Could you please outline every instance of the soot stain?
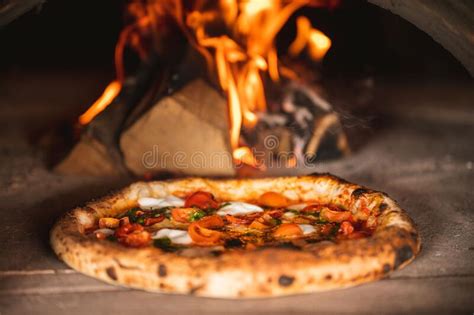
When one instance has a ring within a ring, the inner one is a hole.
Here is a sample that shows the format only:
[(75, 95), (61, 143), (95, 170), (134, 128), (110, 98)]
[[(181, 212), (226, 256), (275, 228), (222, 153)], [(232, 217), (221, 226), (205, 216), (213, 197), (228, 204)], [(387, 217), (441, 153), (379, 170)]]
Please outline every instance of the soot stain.
[(117, 280), (117, 276), (116, 271), (114, 267), (108, 267), (106, 270), (106, 272), (109, 277), (110, 278), (115, 281)]
[(291, 276), (283, 275), (281, 275), (278, 280), (278, 283), (282, 286), (286, 287), (292, 285), (294, 281), (295, 278)]

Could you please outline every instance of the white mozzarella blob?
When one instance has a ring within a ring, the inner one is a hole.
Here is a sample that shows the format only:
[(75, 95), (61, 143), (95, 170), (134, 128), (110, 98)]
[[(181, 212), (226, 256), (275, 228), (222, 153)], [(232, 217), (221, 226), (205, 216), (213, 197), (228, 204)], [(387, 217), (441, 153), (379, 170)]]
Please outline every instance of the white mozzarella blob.
[(163, 199), (151, 198), (147, 197), (143, 197), (138, 200), (138, 203), (141, 209), (144, 209), (149, 210), (158, 208)]
[(308, 206), (308, 204), (306, 203), (301, 203), (299, 204), (291, 205), (287, 207), (288, 209), (295, 210), (299, 211), (304, 209), (304, 208)]
[(175, 196), (169, 195), (171, 196), (167, 196), (164, 198), (155, 198), (145, 197), (138, 199), (138, 203), (141, 209), (146, 210), (150, 210), (157, 209), (165, 207), (183, 207), (185, 202), (182, 199)]
[(161, 207), (171, 207), (169, 206), (178, 207), (184, 207), (185, 203), (186, 202), (182, 199), (178, 197), (171, 195), (164, 198), (163, 197), (163, 202), (161, 203)]
[(172, 243), (177, 244), (187, 245), (192, 243), (192, 240), (187, 231), (181, 230), (164, 228), (156, 232), (152, 237), (153, 239), (168, 238), (169, 238)]
[(306, 224), (298, 224), (298, 225), (301, 229), (303, 231), (303, 235), (307, 235), (315, 232), (316, 231), (314, 227), (312, 225)]
[(262, 208), (258, 206), (243, 202), (229, 202), (227, 205), (221, 208), (217, 211), (217, 214), (221, 216), (230, 215), (242, 215), (259, 212), (263, 212)]

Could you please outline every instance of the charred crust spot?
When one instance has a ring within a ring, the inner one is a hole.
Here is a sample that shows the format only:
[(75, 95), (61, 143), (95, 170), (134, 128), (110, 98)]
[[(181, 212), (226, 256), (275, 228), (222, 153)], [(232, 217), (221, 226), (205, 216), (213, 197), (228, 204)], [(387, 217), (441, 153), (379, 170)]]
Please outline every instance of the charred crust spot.
[(368, 192), (368, 190), (364, 188), (357, 188), (359, 189), (355, 189), (352, 193), (352, 197), (353, 196), (357, 198), (361, 197), (364, 193)]
[(396, 249), (395, 256), (394, 265), (394, 269), (396, 269), (402, 264), (413, 257), (413, 252), (412, 248), (408, 245), (403, 246), (403, 247)]
[(197, 291), (203, 287), (202, 284), (201, 286), (191, 287), (190, 291), (189, 292), (190, 295), (192, 295), (196, 294)]
[(285, 275), (281, 275), (278, 280), (279, 285), (285, 287), (292, 285), (292, 282), (293, 284), (295, 278), (290, 276)]
[(276, 246), (278, 248), (284, 249), (297, 250), (301, 250), (301, 247), (297, 245), (292, 242), (283, 242), (285, 243), (281, 243)]
[(115, 281), (117, 280), (117, 276), (116, 271), (114, 267), (108, 267), (106, 270), (106, 272), (109, 278)]
[(332, 280), (332, 275), (331, 274), (327, 274), (325, 277), (325, 280), (329, 281)]
[(381, 203), (379, 207), (379, 211), (383, 212), (385, 210), (389, 207), (388, 206), (386, 203)]
[(211, 253), (210, 254), (214, 257), (218, 257), (222, 255), (223, 253), (223, 251), (219, 250), (213, 250), (209, 252)]
[(391, 267), (390, 264), (386, 263), (383, 265), (383, 273), (385, 273), (385, 274), (391, 271)]
[(167, 275), (167, 269), (166, 265), (162, 264), (159, 264), (158, 267), (158, 273), (159, 277), (166, 277)]
[(228, 248), (236, 248), (241, 247), (243, 246), (243, 242), (239, 239), (237, 238), (233, 238), (235, 239), (229, 239), (225, 241), (225, 247)]
[(271, 283), (272, 282), (272, 278), (270, 277), (268, 277), (267, 280), (268, 283)]

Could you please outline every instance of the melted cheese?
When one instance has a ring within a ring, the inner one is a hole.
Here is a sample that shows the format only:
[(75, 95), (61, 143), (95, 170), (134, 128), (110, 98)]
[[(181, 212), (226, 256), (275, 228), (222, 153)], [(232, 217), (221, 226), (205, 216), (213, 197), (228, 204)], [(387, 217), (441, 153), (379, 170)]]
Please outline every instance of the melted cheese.
[(171, 195), (169, 196), (164, 197), (166, 198), (153, 198), (145, 197), (138, 199), (138, 203), (141, 209), (146, 210), (150, 210), (157, 209), (165, 207), (183, 207), (185, 203), (182, 199)]
[(230, 215), (242, 215), (259, 212), (263, 212), (262, 208), (258, 206), (243, 202), (230, 202), (225, 206), (221, 208), (217, 211), (217, 214), (221, 216)]
[(168, 238), (169, 238), (172, 243), (185, 245), (193, 243), (192, 242), (192, 240), (187, 231), (181, 230), (164, 228), (156, 232), (152, 237), (153, 239)]
[(303, 235), (307, 235), (315, 232), (316, 231), (314, 227), (312, 225), (306, 224), (298, 224), (298, 225), (301, 229), (303, 231)]

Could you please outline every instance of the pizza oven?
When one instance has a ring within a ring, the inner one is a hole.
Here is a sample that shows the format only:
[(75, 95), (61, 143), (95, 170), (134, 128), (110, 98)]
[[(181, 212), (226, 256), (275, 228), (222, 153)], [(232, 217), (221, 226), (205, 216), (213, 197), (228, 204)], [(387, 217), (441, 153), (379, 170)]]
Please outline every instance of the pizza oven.
[(0, 234), (5, 245), (0, 267), (2, 282), (0, 299), (6, 313), (81, 311), (151, 311), (157, 303), (150, 295), (113, 287), (87, 279), (56, 261), (47, 245), (48, 231), (55, 219), (64, 211), (134, 181), (194, 176), (218, 178), (249, 178), (329, 172), (389, 193), (403, 205), (418, 224), (424, 244), (422, 254), (412, 267), (368, 287), (279, 300), (242, 302), (201, 300), (193, 297), (156, 296), (167, 311), (186, 312), (302, 312), (446, 313), (472, 311), (473, 268), (472, 196), (474, 147), (473, 83), (474, 67), (474, 6), (470, 1), (344, 0), (101, 1), (73, 3), (7, 0), (0, 4), (0, 32), (3, 36), (0, 99), (2, 141), (0, 183), (6, 227)]

